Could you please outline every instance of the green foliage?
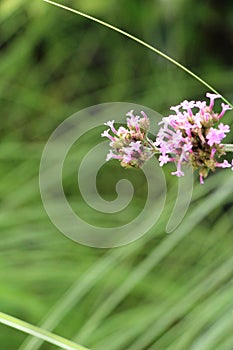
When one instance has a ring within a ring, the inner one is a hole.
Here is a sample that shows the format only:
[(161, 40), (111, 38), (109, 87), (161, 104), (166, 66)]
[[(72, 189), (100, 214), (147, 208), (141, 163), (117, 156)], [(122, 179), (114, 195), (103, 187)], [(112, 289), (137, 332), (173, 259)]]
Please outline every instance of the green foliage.
[[(205, 186), (195, 185), (192, 203), (183, 223), (170, 235), (165, 234), (165, 228), (176, 197), (177, 181), (167, 173), (168, 196), (165, 209), (158, 223), (141, 239), (127, 246), (111, 250), (89, 248), (73, 242), (64, 236), (53, 226), (44, 210), (39, 193), (38, 176), (41, 153), (50, 134), (60, 123), (73, 113), (91, 105), (113, 101), (128, 101), (147, 106), (163, 114), (169, 113), (169, 107), (184, 99), (198, 99), (203, 97), (206, 88), (167, 61), (126, 38), (87, 20), (39, 1), (16, 0), (3, 0), (0, 6), (1, 35), (0, 80), (1, 109), (0, 186), (1, 212), (0, 216), (1, 246), (0, 264), (1, 268), (0, 298), (2, 311), (76, 341), (92, 349), (125, 350), (168, 349), (229, 350), (232, 345), (232, 331), (233, 289), (231, 281), (233, 274), (232, 248), (233, 244), (232, 229), (232, 174), (229, 170), (218, 172), (209, 178)], [(233, 69), (229, 62), (231, 19), (229, 14), (233, 3), (226, 1), (219, 10), (217, 2), (201, 4), (193, 1), (127, 1), (94, 1), (70, 1), (67, 5), (85, 11), (138, 36), (175, 58), (199, 75), (232, 101), (232, 85)], [(110, 226), (115, 222), (121, 222), (138, 214), (144, 204), (146, 189), (143, 174), (129, 171), (126, 176), (133, 179), (137, 195), (126, 213), (115, 219), (111, 215), (103, 217), (87, 208), (75, 188), (76, 164), (89, 149), (99, 141), (100, 129), (84, 138), (68, 159), (64, 173), (64, 187), (73, 206), (84, 219), (90, 216), (95, 225)], [(7, 350), (56, 349), (52, 345), (33, 338), (25, 341), (25, 334), (0, 325), (0, 345)], [(122, 170), (113, 162), (105, 167), (97, 179), (98, 188), (104, 198), (113, 199), (115, 184), (122, 176)], [(213, 38), (214, 26), (220, 19), (222, 24), (218, 28), (219, 46)], [(226, 118), (231, 125), (232, 112)], [(109, 183), (109, 178), (107, 174), (115, 173)], [(231, 134), (226, 142), (233, 141)]]

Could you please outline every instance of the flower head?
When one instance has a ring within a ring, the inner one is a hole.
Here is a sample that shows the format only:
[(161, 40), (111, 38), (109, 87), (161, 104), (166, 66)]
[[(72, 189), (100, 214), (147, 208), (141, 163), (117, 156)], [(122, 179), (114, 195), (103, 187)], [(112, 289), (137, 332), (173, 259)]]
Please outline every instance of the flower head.
[[(100, 136), (110, 138), (110, 146), (111, 148), (107, 156), (106, 160), (114, 159), (118, 159), (123, 167), (133, 167), (140, 168), (154, 153), (155, 147), (151, 147), (153, 143), (148, 142), (147, 134), (150, 126), (149, 120), (145, 112), (141, 111), (141, 116), (135, 115), (133, 109), (126, 114), (127, 118), (127, 127), (120, 127), (117, 131), (114, 126), (114, 121), (110, 121), (104, 124), (110, 127), (110, 129), (104, 131)], [(111, 128), (112, 133), (113, 132), (114, 136), (109, 134)]]
[(161, 125), (162, 125), (158, 133), (155, 144), (159, 148), (161, 155), (159, 159), (161, 166), (169, 162), (175, 162), (177, 166), (177, 170), (171, 174), (178, 176), (183, 176), (184, 174), (181, 169), (181, 164), (190, 164), (194, 170), (199, 168), (200, 183), (204, 183), (204, 179), (208, 174), (209, 170), (213, 171), (218, 167), (224, 168), (232, 166), (225, 160), (221, 163), (217, 162), (217, 158), (224, 154), (223, 148), (221, 142), (230, 130), (229, 126), (222, 123), (218, 124), (224, 113), (231, 108), (229, 105), (222, 104), (222, 111), (220, 114), (213, 112), (214, 100), (222, 96), (208, 93), (205, 95), (211, 100), (208, 106), (205, 101), (183, 101), (177, 106), (170, 107), (176, 113), (162, 118)]

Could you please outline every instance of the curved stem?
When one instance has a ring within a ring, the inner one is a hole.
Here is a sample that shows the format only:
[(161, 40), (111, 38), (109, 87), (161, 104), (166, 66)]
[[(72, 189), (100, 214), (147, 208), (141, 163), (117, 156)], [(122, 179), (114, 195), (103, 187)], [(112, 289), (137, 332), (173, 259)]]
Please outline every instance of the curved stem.
[[(43, 1), (55, 6), (59, 7), (63, 9), (74, 13), (84, 17), (100, 24), (121, 34), (146, 47), (152, 51), (158, 54), (175, 65), (180, 68), (200, 82), (213, 92), (216, 94), (221, 94), (217, 91), (210, 85), (194, 73), (174, 59), (159, 50), (147, 43), (140, 39), (125, 31), (114, 26), (95, 17), (86, 14), (80, 11), (76, 10), (73, 9), (64, 5), (48, 0), (43, 0)], [(221, 97), (223, 101), (230, 105), (233, 109), (233, 106), (228, 100), (223, 97)]]
[(63, 349), (68, 350), (88, 350), (88, 349), (82, 346), (68, 340), (62, 337), (45, 330), (25, 322), (21, 320), (4, 313), (0, 313), (0, 323), (4, 324), (8, 326), (42, 339)]

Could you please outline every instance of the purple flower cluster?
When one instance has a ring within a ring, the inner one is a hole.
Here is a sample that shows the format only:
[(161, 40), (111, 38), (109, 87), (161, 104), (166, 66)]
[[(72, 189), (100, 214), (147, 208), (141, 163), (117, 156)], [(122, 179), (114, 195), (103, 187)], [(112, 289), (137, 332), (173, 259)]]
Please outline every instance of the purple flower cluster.
[(114, 120), (104, 124), (110, 128), (106, 130), (100, 135), (103, 137), (107, 137), (110, 141), (110, 146), (111, 148), (107, 156), (106, 160), (114, 159), (118, 159), (123, 167), (134, 167), (138, 168), (142, 167), (145, 162), (154, 154), (153, 142), (147, 138), (147, 134), (150, 126), (150, 122), (146, 114), (142, 111), (141, 113), (142, 117), (135, 115), (133, 110), (132, 110), (126, 114), (127, 118), (127, 127), (120, 126), (118, 130), (114, 127)]
[(200, 183), (204, 183), (203, 179), (208, 175), (209, 170), (214, 171), (217, 167), (224, 168), (233, 166), (225, 159), (221, 164), (216, 159), (225, 154), (221, 142), (230, 130), (229, 126), (222, 123), (218, 124), (217, 128), (214, 127), (221, 119), (227, 110), (232, 108), (228, 105), (221, 103), (222, 109), (220, 114), (213, 112), (214, 100), (222, 96), (208, 93), (205, 95), (211, 100), (208, 106), (205, 101), (189, 101), (185, 100), (178, 105), (170, 108), (176, 113), (163, 118), (160, 123), (162, 126), (158, 133), (155, 144), (159, 149), (161, 153), (159, 160), (161, 166), (169, 162), (176, 162), (177, 170), (171, 174), (178, 176), (184, 176), (181, 166), (186, 163), (191, 164), (194, 170), (199, 169)]
[(174, 113), (162, 118), (161, 125), (155, 141), (149, 139), (148, 134), (150, 123), (148, 118), (145, 113), (141, 111), (141, 116), (135, 115), (133, 110), (127, 113), (127, 127), (120, 126), (117, 131), (114, 125), (114, 120), (104, 124), (110, 128), (101, 133), (101, 137), (107, 137), (110, 141), (110, 150), (105, 160), (118, 159), (123, 167), (134, 167), (139, 168), (156, 153), (160, 153), (159, 160), (160, 166), (171, 162), (176, 164), (176, 171), (171, 173), (179, 177), (185, 175), (181, 167), (185, 164), (191, 165), (194, 170), (199, 170), (200, 182), (202, 185), (210, 170), (214, 172), (216, 168), (233, 168), (233, 159), (231, 165), (226, 159), (221, 162), (217, 161), (221, 156), (225, 155), (224, 146), (221, 142), (230, 131), (230, 127), (220, 122), (226, 111), (232, 109), (228, 104), (221, 103), (222, 110), (219, 114), (213, 111), (215, 99), (222, 97), (216, 94), (207, 93), (206, 95), (210, 100), (209, 105), (204, 101), (189, 101), (185, 100), (178, 105), (170, 108)]

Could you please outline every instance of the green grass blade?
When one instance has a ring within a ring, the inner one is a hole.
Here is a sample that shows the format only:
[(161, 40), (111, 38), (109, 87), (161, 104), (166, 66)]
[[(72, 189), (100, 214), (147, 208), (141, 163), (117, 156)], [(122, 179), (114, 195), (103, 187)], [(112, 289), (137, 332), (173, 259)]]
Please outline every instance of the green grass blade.
[(45, 330), (32, 325), (16, 318), (11, 316), (4, 313), (0, 313), (0, 323), (1, 323), (25, 333), (30, 334), (38, 338), (40, 338), (63, 349), (68, 350), (86, 350), (88, 349), (84, 347), (68, 340), (62, 337), (49, 332)]
[[(134, 41), (138, 42), (140, 45), (144, 46), (154, 52), (161, 56), (175, 65), (187, 73), (200, 82), (213, 92), (217, 94), (221, 94), (219, 92), (197, 75), (187, 68), (171, 57), (156, 48), (140, 39), (125, 31), (108, 23), (101, 20), (95, 17), (89, 15), (80, 11), (76, 10), (61, 4), (48, 0), (43, 0), (43, 1), (48, 3), (57, 7), (59, 7), (67, 11), (72, 12), (93, 21), (98, 23), (127, 37)], [(223, 97), (222, 96), (222, 100), (226, 102), (228, 104), (233, 108), (233, 106), (228, 100)]]
[[(219, 285), (224, 284), (230, 277), (232, 273), (233, 259), (231, 258), (222, 264), (219, 268), (214, 270), (203, 282), (199, 283), (195, 289), (188, 294), (176, 304), (165, 313), (158, 321), (154, 321), (148, 328), (136, 341), (132, 346), (128, 347), (128, 350), (137, 350), (147, 348), (148, 345), (152, 343), (153, 339), (164, 333), (170, 329), (177, 319), (182, 319), (193, 309), (197, 311), (197, 306), (196, 306), (196, 310), (195, 305), (199, 305), (201, 305), (201, 301), (204, 300), (202, 307), (202, 310), (206, 310), (203, 318), (207, 316), (208, 312), (208, 308), (205, 305), (209, 302), (208, 294), (213, 294), (216, 289)], [(193, 347), (192, 350), (207, 350), (207, 347), (203, 347), (202, 343), (203, 344), (209, 340), (205, 334), (205, 339), (199, 338), (202, 340), (197, 342), (197, 346)], [(217, 298), (214, 294), (214, 299), (213, 305), (215, 305)], [(191, 330), (187, 330), (186, 335), (191, 332), (192, 328)], [(229, 318), (229, 314), (225, 316), (227, 316), (227, 321)], [(203, 322), (201, 320), (199, 323)]]
[[(40, 326), (49, 330), (53, 330), (70, 310), (80, 301), (83, 297), (95, 284), (97, 279), (101, 278), (104, 273), (114, 267), (119, 260), (120, 256), (119, 251), (115, 251), (114, 253), (108, 254), (101, 261), (89, 270), (80, 278), (76, 281), (73, 285), (64, 295), (54, 306)], [(28, 350), (32, 349), (36, 350), (42, 345), (42, 340), (30, 337), (26, 339), (24, 343), (23, 342), (18, 350)]]
[(104, 301), (92, 315), (75, 336), (74, 339), (78, 339), (87, 340), (100, 324), (132, 290), (152, 268), (158, 264), (162, 259), (166, 257), (182, 239), (188, 235), (195, 226), (198, 223), (230, 195), (230, 190), (232, 183), (231, 174), (225, 182), (221, 184), (217, 190), (204, 201), (198, 205), (175, 232), (175, 233), (165, 240), (157, 247), (136, 267), (128, 277), (126, 281), (108, 297)]

